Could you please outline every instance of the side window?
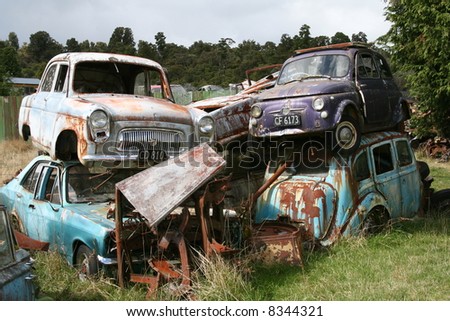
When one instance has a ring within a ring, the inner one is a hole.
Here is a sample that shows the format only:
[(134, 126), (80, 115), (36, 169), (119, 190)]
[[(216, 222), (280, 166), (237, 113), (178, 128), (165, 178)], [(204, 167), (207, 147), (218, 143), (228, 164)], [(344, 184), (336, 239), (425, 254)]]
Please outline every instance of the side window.
[(41, 91), (48, 92), (50, 92), (52, 89), (53, 82), (56, 74), (57, 64), (53, 64), (53, 65), (49, 67), (48, 71), (46, 74), (42, 84)]
[(393, 170), (394, 166), (391, 151), (390, 143), (386, 143), (386, 144), (381, 145), (373, 149), (373, 157), (374, 161), (375, 169), (377, 175), (385, 173)]
[(34, 193), (36, 188), (37, 183), (41, 173), (44, 167), (44, 163), (39, 163), (30, 171), (28, 175), (22, 183), (23, 188), (32, 193)]
[(376, 62), (379, 69), (381, 73), (381, 77), (384, 79), (390, 79), (392, 78), (392, 74), (386, 61), (380, 56), (376, 56)]
[(357, 69), (358, 77), (364, 79), (368, 79), (373, 78), (371, 79), (379, 78), (379, 74), (373, 58), (371, 54), (367, 53), (359, 53), (358, 58)]
[(3, 207), (0, 211), (0, 268), (1, 268), (13, 262), (14, 260), (14, 255), (13, 248), (11, 242), (10, 234), (7, 223), (6, 212)]
[(357, 156), (353, 166), (353, 176), (355, 180), (359, 182), (368, 178), (370, 178), (370, 170), (369, 170), (367, 153), (365, 150), (364, 152)]
[(68, 66), (66, 65), (60, 65), (55, 87), (55, 92), (65, 92), (67, 89), (66, 83), (66, 79), (68, 68)]
[(397, 141), (396, 143), (397, 155), (400, 167), (404, 166), (409, 165), (413, 162), (411, 151), (408, 145), (408, 143), (409, 142), (401, 140), (403, 141)]
[(55, 167), (48, 167), (48, 172), (49, 170), (47, 177), (48, 177), (45, 183), (45, 194), (44, 198), (48, 201), (55, 204), (61, 204), (60, 193), (59, 184), (58, 173), (58, 169)]

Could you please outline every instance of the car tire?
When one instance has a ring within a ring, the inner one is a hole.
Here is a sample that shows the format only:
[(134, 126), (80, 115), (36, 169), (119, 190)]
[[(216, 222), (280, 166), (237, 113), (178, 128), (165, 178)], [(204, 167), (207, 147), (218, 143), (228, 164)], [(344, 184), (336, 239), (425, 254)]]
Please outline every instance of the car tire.
[(433, 210), (435, 215), (443, 215), (449, 217), (450, 217), (450, 189), (444, 189), (446, 190), (441, 190), (433, 193), (431, 196), (431, 210)]
[(352, 117), (348, 115), (343, 115), (340, 121), (336, 127), (333, 134), (333, 140), (334, 138), (333, 146), (335, 146), (335, 151), (343, 153), (346, 155), (350, 154), (358, 148), (360, 144), (361, 138), (361, 131), (359, 123)]
[(77, 250), (76, 254), (75, 263), (75, 268), (79, 269), (79, 273), (80, 279), (84, 279), (84, 278), (93, 276), (97, 274), (99, 270), (99, 263), (93, 251), (88, 247), (84, 245), (80, 245)]
[(385, 208), (380, 207), (376, 207), (370, 211), (364, 219), (361, 225), (360, 235), (366, 237), (380, 233), (384, 229), (388, 222), (389, 218), (388, 213)]

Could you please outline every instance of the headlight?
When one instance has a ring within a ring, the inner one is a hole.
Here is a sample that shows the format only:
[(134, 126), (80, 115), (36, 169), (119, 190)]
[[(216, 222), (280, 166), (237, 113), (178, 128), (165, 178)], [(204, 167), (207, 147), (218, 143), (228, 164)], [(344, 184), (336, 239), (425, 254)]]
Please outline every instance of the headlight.
[(257, 118), (261, 117), (262, 113), (262, 110), (260, 106), (255, 104), (255, 105), (252, 106), (250, 112), (251, 117), (256, 118)]
[(199, 131), (204, 134), (210, 134), (213, 132), (214, 126), (214, 121), (211, 117), (207, 116), (205, 116), (199, 120), (198, 127), (199, 127)]
[(92, 127), (93, 128), (97, 129), (106, 127), (108, 124), (108, 117), (106, 113), (104, 111), (100, 110), (95, 110), (97, 111), (92, 112), (90, 116), (90, 123)]
[(324, 107), (324, 103), (325, 104), (323, 99), (321, 98), (316, 98), (313, 102), (313, 108), (318, 111), (322, 109)]

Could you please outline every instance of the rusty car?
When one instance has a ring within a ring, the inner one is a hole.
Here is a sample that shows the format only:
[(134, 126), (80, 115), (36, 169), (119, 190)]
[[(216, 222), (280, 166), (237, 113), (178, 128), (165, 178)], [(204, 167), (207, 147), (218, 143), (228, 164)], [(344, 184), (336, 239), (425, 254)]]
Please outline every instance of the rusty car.
[[(54, 159), (69, 160), (78, 159), (84, 166), (93, 166), (97, 164), (107, 167), (140, 167), (154, 164), (192, 148), (197, 142), (213, 140), (214, 122), (207, 113), (197, 109), (176, 104), (165, 72), (161, 65), (149, 59), (125, 55), (105, 53), (64, 53), (56, 56), (49, 61), (43, 74), (37, 92), (24, 98), (20, 108), (18, 126), (19, 132), (24, 140), (31, 139), (34, 145)], [(158, 97), (154, 97), (152, 90), (155, 85), (159, 87)]]
[(33, 261), (30, 256), (30, 253), (24, 249), (18, 248), (6, 208), (0, 204), (0, 301), (26, 301), (35, 300), (36, 296), (36, 289), (33, 280), (35, 276), (32, 273), (32, 265)]
[(255, 211), (255, 222), (260, 223), (267, 221), (281, 221), (300, 226), (304, 229), (305, 240), (322, 245), (330, 245), (342, 236), (362, 234), (370, 234), (377, 231), (389, 221), (401, 218), (410, 218), (423, 213), (426, 195), (423, 182), (420, 167), (410, 146), (407, 135), (396, 132), (381, 132), (363, 135), (360, 147), (347, 158), (337, 158), (324, 147), (323, 142), (319, 141), (301, 147), (293, 145), (289, 159), (282, 158), (269, 164), (265, 178), (265, 187), (257, 196)]
[(346, 153), (350, 153), (358, 148), (363, 133), (390, 130), (399, 130), (410, 115), (408, 102), (403, 97), (395, 82), (387, 62), (383, 56), (365, 44), (355, 43), (343, 43), (332, 45), (298, 50), (293, 56), (285, 61), (279, 75), (275, 87), (258, 95), (257, 100), (252, 106), (249, 133), (256, 138), (305, 137), (317, 134), (327, 137), (326, 132), (330, 133), (327, 143), (331, 148)]
[(114, 243), (110, 232), (114, 229), (114, 223), (111, 219), (114, 211), (114, 184), (131, 174), (130, 170), (125, 169), (117, 170), (113, 169), (105, 170), (94, 168), (88, 169), (76, 160), (64, 162), (60, 160), (53, 160), (49, 156), (41, 155), (32, 160), (19, 174), (8, 183), (0, 188), (0, 199), (8, 210), (15, 228), (20, 233), (33, 240), (48, 243), (50, 250), (56, 251), (62, 254), (71, 265), (78, 266), (84, 275), (89, 275), (97, 273), (101, 264), (106, 266), (115, 264)]

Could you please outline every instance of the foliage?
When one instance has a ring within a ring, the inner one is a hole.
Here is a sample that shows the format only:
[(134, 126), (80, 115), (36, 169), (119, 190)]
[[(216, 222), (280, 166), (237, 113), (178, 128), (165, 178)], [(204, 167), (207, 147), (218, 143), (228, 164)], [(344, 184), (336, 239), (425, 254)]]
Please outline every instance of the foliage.
[(411, 124), (415, 127), (416, 134), (423, 135), (435, 134), (446, 137), (450, 137), (450, 127), (448, 123), (450, 119), (450, 63), (449, 59), (450, 45), (449, 39), (450, 35), (450, 2), (439, 0), (392, 0), (387, 7), (387, 19), (392, 22), (392, 26), (387, 35), (386, 41), (393, 44), (391, 50), (394, 67), (398, 68), (405, 76), (410, 93), (417, 99), (418, 110)]

